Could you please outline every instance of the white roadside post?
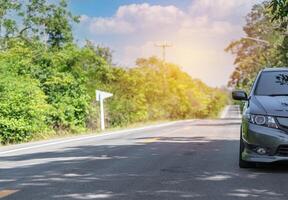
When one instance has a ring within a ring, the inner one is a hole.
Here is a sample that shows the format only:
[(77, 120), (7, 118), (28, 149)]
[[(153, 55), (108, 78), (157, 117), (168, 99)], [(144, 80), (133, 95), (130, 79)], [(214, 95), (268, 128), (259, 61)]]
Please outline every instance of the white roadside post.
[(102, 131), (105, 130), (105, 123), (104, 108), (104, 99), (114, 96), (112, 95), (114, 94), (98, 90), (96, 90), (96, 101), (99, 101), (100, 103), (100, 117), (101, 129)]

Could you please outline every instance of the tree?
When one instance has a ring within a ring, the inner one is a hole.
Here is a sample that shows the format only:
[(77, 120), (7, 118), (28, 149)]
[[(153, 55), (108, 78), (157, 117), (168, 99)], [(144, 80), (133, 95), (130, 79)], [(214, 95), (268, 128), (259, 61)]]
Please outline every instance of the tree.
[(273, 20), (285, 20), (283, 19), (287, 18), (288, 14), (288, 0), (271, 0), (270, 5), (271, 11), (273, 15)]
[(97, 45), (95, 46), (91, 41), (87, 40), (86, 41), (85, 47), (93, 51), (94, 51), (95, 55), (100, 57), (104, 59), (108, 65), (112, 65), (112, 53), (113, 53), (110, 48), (103, 46)]
[[(229, 86), (244, 88), (244, 89), (249, 90), (252, 84), (255, 77), (262, 68), (269, 67), (285, 66), (286, 62), (286, 58), (282, 58), (283, 54), (280, 50), (282, 47), (284, 38), (282, 29), (276, 28), (280, 26), (278, 21), (272, 21), (273, 17), (269, 10), (269, 4), (265, 2), (257, 5), (256, 4), (246, 18), (247, 22), (243, 29), (244, 29), (246, 36), (237, 41), (230, 43), (226, 50), (236, 55), (235, 62), (233, 63), (237, 65), (236, 68), (230, 77)], [(260, 40), (268, 41), (265, 43)]]
[[(198, 117), (201, 118), (218, 115), (217, 114), (227, 102), (227, 95), (221, 91), (209, 87), (199, 80), (194, 80), (186, 73), (180, 70), (178, 66), (170, 63), (166, 63), (154, 57), (152, 57), (147, 59), (143, 58), (137, 60), (137, 66), (126, 71), (117, 71), (115, 82), (111, 82), (113, 86), (112, 90), (115, 95), (110, 102), (110, 108), (109, 112), (111, 117), (111, 122), (114, 124), (119, 122), (114, 120), (122, 119), (121, 122), (131, 123), (150, 120), (171, 119), (178, 119)], [(216, 100), (220, 100), (217, 103), (219, 107), (212, 105)]]
[[(0, 2), (0, 27), (1, 45), (3, 49), (9, 47), (9, 42), (19, 39), (29, 42), (41, 40), (47, 43), (50, 47), (57, 48), (61, 47), (65, 44), (73, 42), (73, 36), (72, 32), (71, 23), (79, 21), (79, 17), (73, 15), (69, 12), (67, 8), (67, 4), (65, 0), (61, 0), (58, 4), (49, 3), (45, 0), (36, 0), (28, 1), (24, 3), (20, 0), (10, 1), (5, 0)], [(11, 19), (11, 14), (18, 17), (12, 17)]]

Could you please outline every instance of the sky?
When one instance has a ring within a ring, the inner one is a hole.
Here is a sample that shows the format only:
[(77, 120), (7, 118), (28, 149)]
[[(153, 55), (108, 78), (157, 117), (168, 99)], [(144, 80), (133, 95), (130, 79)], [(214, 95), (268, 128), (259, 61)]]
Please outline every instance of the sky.
[(140, 57), (161, 56), (161, 49), (154, 46), (161, 41), (167, 41), (173, 45), (167, 49), (167, 62), (171, 62), (178, 65), (193, 78), (200, 79), (210, 86), (217, 87), (226, 85), (235, 66), (233, 64), (234, 56), (224, 51), (230, 42), (244, 36), (242, 28), (245, 23), (245, 17), (249, 12), (254, 4), (258, 3), (262, 0), (153, 0), (148, 1), (136, 0), (69, 0), (69, 5), (73, 14), (81, 16), (79, 24), (73, 27), (76, 37), (75, 39), (81, 44), (87, 39), (94, 43), (109, 47), (113, 50), (114, 64), (124, 67), (131, 67), (135, 66), (135, 60)]

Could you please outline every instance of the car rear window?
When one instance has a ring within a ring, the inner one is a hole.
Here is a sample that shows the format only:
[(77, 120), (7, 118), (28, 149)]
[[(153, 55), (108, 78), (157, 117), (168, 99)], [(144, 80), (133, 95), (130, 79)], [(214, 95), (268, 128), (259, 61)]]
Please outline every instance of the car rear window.
[(256, 85), (255, 95), (264, 96), (283, 95), (287, 94), (288, 96), (288, 72), (284, 71), (275, 71), (271, 72), (262, 72)]

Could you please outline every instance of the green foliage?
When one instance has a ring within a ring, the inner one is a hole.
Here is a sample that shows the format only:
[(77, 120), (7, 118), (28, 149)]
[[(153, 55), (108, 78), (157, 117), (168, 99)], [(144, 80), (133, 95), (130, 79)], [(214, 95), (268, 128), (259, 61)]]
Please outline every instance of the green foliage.
[(51, 108), (46, 102), (46, 97), (42, 90), (40, 89), (38, 81), (32, 79), (27, 76), (19, 76), (15, 74), (9, 73), (4, 73), (6, 66), (1, 63), (0, 84), (0, 141), (3, 143), (12, 143), (24, 141), (27, 141), (32, 138), (33, 134), (36, 134), (45, 131), (50, 131), (47, 125), (48, 114)]
[(270, 5), (271, 11), (273, 15), (273, 20), (277, 20), (279, 19), (283, 20), (283, 19), (287, 18), (288, 14), (288, 0), (271, 0)]
[[(51, 108), (47, 114), (47, 117), (45, 121), (48, 126), (56, 131), (81, 131), (85, 130), (88, 113), (90, 97), (87, 93), (85, 82), (86, 78), (79, 63), (78, 58), (81, 50), (77, 47), (73, 46), (66, 46), (66, 48), (59, 51), (52, 51), (39, 44), (35, 44), (31, 48), (19, 43), (5, 52), (0, 53), (0, 58), (4, 64), (9, 64), (9, 66), (3, 70), (3, 73), (12, 75), (20, 78), (23, 77), (28, 77), (32, 80), (26, 83), (28, 86), (31, 81), (38, 82), (38, 89), (43, 93), (45, 101)], [(17, 93), (17, 90), (11, 92)]]
[(88, 41), (84, 47), (80, 47), (73, 43), (73, 37), (71, 29), (71, 22), (77, 22), (78, 18), (71, 15), (67, 8), (66, 2), (61, 0), (59, 4), (49, 3), (45, 0), (21, 1), (4, 1), (0, 2), (0, 133), (0, 142), (5, 144), (27, 141), (53, 133), (61, 134), (65, 132), (72, 133), (90, 129), (94, 130), (99, 128), (99, 117), (98, 102), (95, 102), (95, 89), (113, 92), (114, 96), (106, 102), (105, 107), (108, 125), (112, 127), (124, 126), (133, 123), (153, 120), (215, 117), (227, 102), (227, 96), (225, 92), (219, 89), (209, 87), (199, 80), (192, 79), (188, 74), (184, 72), (175, 64), (165, 63), (154, 57), (147, 59), (142, 58), (137, 60), (136, 67), (128, 69), (112, 66), (112, 51), (108, 48), (94, 45)]
[(137, 59), (137, 66), (126, 71), (125, 70), (115, 69), (114, 72), (116, 78), (111, 83), (113, 86), (112, 92), (115, 94), (113, 98), (109, 103), (109, 107), (110, 123), (113, 125), (125, 125), (131, 123), (151, 120), (170, 119), (181, 119), (199, 117), (197, 118), (211, 117), (215, 117), (227, 102), (227, 95), (223, 91), (211, 88), (207, 86), (199, 80), (193, 80), (189, 75), (182, 71), (180, 69), (177, 65), (165, 63), (156, 58), (153, 57), (148, 59)]
[(244, 29), (246, 36), (237, 41), (232, 42), (227, 48), (226, 50), (236, 55), (235, 63), (237, 66), (232, 74), (229, 82), (229, 86), (245, 89), (248, 92), (253, 82), (253, 81), (260, 70), (266, 67), (283, 67), (288, 66), (288, 59), (287, 55), (288, 45), (286, 32), (286, 28), (283, 30), (283, 25), (281, 20), (274, 20), (275, 16), (271, 12), (271, 5), (268, 1), (254, 6), (251, 12), (246, 16), (247, 22), (243, 29)]
[[(73, 37), (71, 25), (72, 22), (78, 22), (79, 18), (72, 15), (67, 9), (67, 4), (65, 0), (60, 0), (58, 4), (49, 3), (45, 0), (38, 0), (26, 1), (16, 0), (10, 1), (2, 0), (0, 3), (0, 31), (1, 41), (0, 46), (3, 48), (9, 48), (9, 41), (12, 39), (19, 38), (29, 43), (30, 43), (36, 40), (46, 42), (49, 47), (56, 48), (63, 47), (65, 44), (73, 41)], [(42, 40), (46, 37), (45, 41)]]

